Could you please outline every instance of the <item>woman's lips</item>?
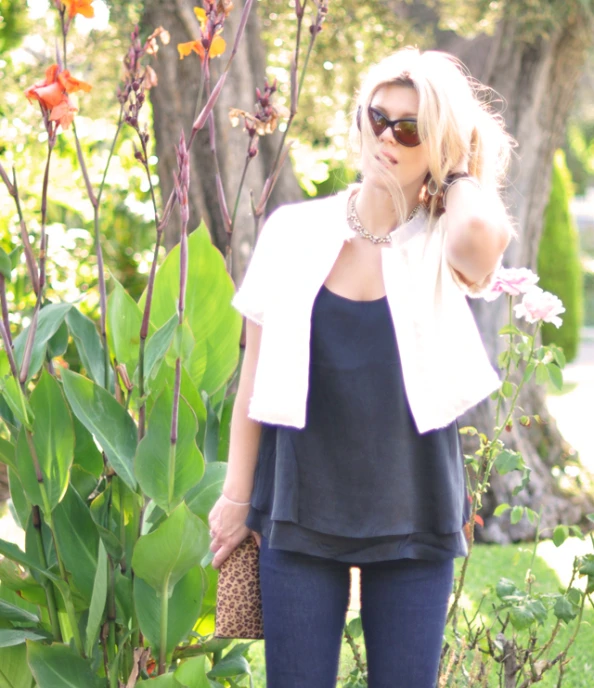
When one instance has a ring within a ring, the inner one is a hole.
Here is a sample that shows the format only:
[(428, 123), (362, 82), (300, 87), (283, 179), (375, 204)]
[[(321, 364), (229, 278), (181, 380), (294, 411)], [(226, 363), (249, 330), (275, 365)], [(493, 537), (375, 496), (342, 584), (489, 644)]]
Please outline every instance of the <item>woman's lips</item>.
[(377, 160), (385, 166), (389, 168), (394, 166), (398, 164), (397, 160), (386, 154), (382, 154), (374, 156), (376, 160)]

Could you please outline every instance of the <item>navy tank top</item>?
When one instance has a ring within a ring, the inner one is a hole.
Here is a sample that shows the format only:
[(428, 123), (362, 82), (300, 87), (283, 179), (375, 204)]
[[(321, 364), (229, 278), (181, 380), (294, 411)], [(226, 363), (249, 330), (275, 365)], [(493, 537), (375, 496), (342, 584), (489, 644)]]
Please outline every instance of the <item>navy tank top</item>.
[(310, 369), (306, 424), (303, 429), (263, 424), (247, 526), (268, 538), (270, 547), (321, 556), (355, 564), (401, 558), (442, 559), (468, 555), (463, 526), (470, 516), (457, 423), (420, 435), (416, 429), (405, 392), (401, 363), (387, 297), (370, 301), (356, 301), (337, 295), (323, 285), (314, 301), (310, 347)]

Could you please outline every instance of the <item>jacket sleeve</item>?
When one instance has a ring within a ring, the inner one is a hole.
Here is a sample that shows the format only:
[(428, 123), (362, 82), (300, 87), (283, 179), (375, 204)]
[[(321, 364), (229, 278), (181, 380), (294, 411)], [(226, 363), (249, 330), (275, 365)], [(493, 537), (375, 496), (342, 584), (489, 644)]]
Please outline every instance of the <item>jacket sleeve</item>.
[(280, 235), (283, 231), (279, 216), (283, 215), (278, 208), (267, 219), (259, 235), (247, 270), (241, 285), (232, 300), (232, 305), (243, 315), (259, 325), (263, 325), (269, 297), (274, 289), (275, 275), (280, 257)]

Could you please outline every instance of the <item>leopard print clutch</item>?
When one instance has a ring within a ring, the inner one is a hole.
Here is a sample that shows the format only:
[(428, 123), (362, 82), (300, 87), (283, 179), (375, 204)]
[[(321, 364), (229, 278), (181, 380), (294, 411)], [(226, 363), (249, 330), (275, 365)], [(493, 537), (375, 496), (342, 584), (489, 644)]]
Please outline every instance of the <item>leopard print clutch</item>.
[(215, 622), (215, 637), (228, 638), (264, 639), (259, 571), (259, 548), (253, 536), (249, 535), (229, 556), (220, 567), (218, 580)]

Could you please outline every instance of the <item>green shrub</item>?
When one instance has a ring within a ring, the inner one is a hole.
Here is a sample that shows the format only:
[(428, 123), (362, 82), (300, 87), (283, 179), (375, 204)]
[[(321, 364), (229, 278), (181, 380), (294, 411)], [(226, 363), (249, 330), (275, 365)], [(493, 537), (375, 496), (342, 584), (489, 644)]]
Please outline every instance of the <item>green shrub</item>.
[(558, 329), (552, 324), (543, 324), (542, 335), (544, 344), (555, 344), (562, 347), (568, 361), (575, 359), (579, 345), (580, 332), (583, 322), (584, 299), (583, 294), (583, 271), (579, 257), (579, 236), (569, 210), (569, 203), (573, 193), (571, 175), (567, 167), (563, 150), (557, 150), (554, 159), (551, 191), (545, 214), (543, 231), (539, 247), (538, 260), (539, 287), (556, 294), (562, 301), (567, 311), (563, 314), (563, 325)]

